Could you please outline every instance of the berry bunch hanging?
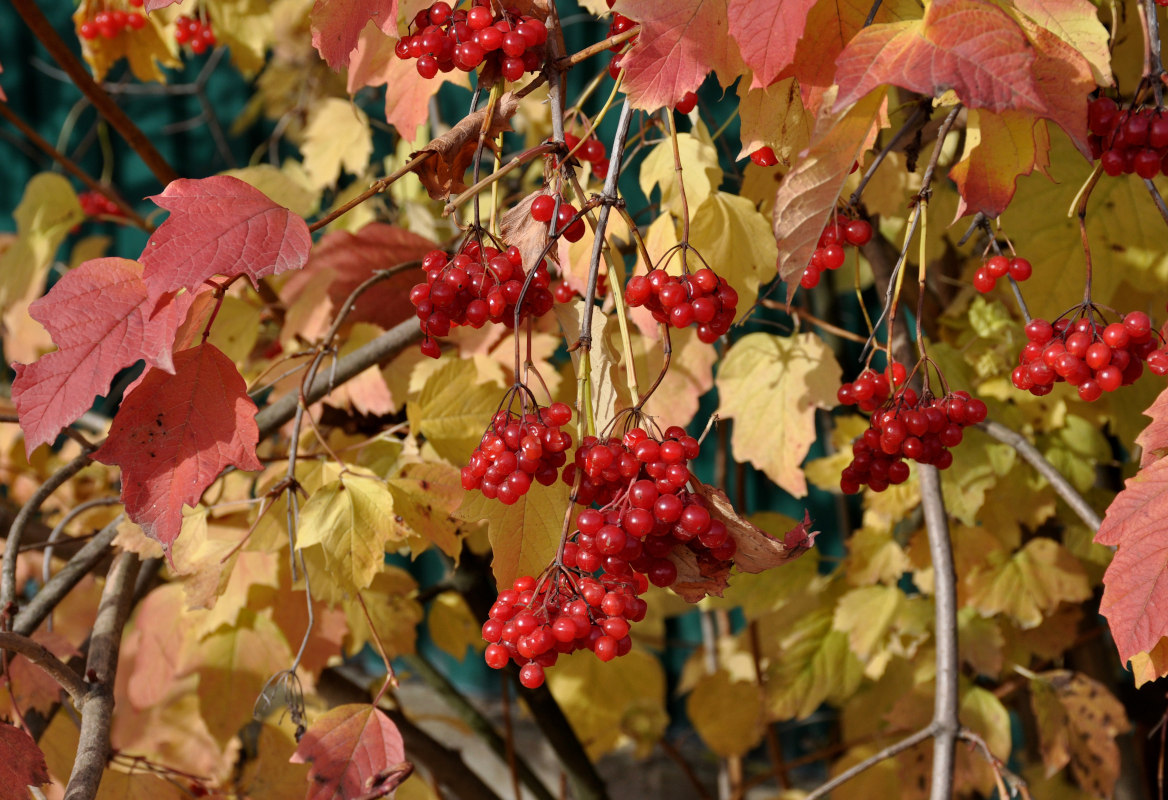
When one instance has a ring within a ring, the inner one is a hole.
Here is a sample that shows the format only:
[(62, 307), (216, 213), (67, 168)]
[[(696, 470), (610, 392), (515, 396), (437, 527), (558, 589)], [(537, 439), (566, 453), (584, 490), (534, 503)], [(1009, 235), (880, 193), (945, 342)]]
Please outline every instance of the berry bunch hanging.
[(687, 270), (680, 276), (669, 275), (663, 268), (656, 267), (646, 275), (633, 276), (627, 284), (625, 297), (630, 307), (644, 307), (651, 311), (656, 321), (680, 329), (696, 324), (698, 337), (702, 342), (711, 343), (727, 332), (735, 317), (738, 299), (737, 291), (707, 266), (691, 274)]
[(840, 268), (846, 260), (845, 246), (859, 247), (871, 240), (873, 233), (870, 223), (861, 219), (851, 219), (845, 215), (837, 212), (831, 217), (820, 236), (816, 248), (808, 265), (801, 276), (800, 286), (805, 289), (811, 289), (818, 285), (822, 273), (827, 270), (834, 270)]
[[(479, 445), (461, 472), (462, 487), (467, 490), (479, 489), (489, 499), (497, 499), (510, 506), (527, 492), (534, 480), (546, 486), (553, 484), (566, 460), (566, 452), (572, 445), (572, 436), (561, 428), (571, 422), (572, 412), (569, 406), (559, 402), (531, 411), (517, 413), (511, 410), (509, 405), (495, 414)], [(527, 389), (517, 386), (508, 399), (512, 401)]]
[[(419, 347), (424, 354), (436, 358), (441, 354), (437, 339), (448, 335), (452, 326), (482, 327), (487, 321), (514, 327), (516, 309), (527, 277), (519, 250), (512, 246), (503, 251), (491, 246), (481, 246), (474, 236), (468, 238), (458, 254), (450, 258), (441, 250), (433, 250), (424, 257), (422, 267), (426, 272), (426, 282), (415, 285), (409, 294), (425, 337)], [(546, 262), (541, 261), (530, 280), (521, 309), (520, 318), (544, 316), (554, 304)]]
[[(106, 39), (113, 39), (125, 31), (135, 31), (143, 29), (147, 23), (146, 17), (142, 13), (121, 9), (107, 9), (98, 12), (90, 19), (80, 24), (78, 31), (81, 38), (91, 41), (99, 37)], [(142, 6), (142, 0), (130, 3), (135, 6)]]
[(556, 216), (555, 236), (562, 236), (569, 242), (575, 242), (581, 240), (587, 228), (582, 217), (577, 217), (578, 211), (574, 206), (556, 195), (543, 194), (534, 198), (530, 210), (531, 218), (537, 222), (548, 223)]
[(1081, 399), (1090, 402), (1125, 385), (1131, 384), (1142, 374), (1145, 363), (1155, 375), (1168, 375), (1168, 349), (1158, 337), (1147, 314), (1141, 311), (1131, 311), (1119, 322), (1106, 323), (1091, 306), (1079, 307), (1074, 314), (1058, 319), (1053, 323), (1039, 318), (1032, 319), (1024, 328), (1028, 341), (1020, 353), (1018, 366), (1014, 368), (1011, 378), (1015, 387), (1038, 396), (1050, 394), (1055, 383), (1064, 382), (1076, 387)]
[(987, 293), (993, 290), (998, 279), (1008, 276), (1019, 282), (1027, 280), (1032, 275), (1032, 266), (1027, 259), (1019, 257), (1009, 257), (1002, 255), (995, 255), (988, 259), (976, 270), (973, 280), (974, 287), (981, 293)]
[(1134, 173), (1142, 178), (1151, 179), (1162, 173), (1168, 175), (1168, 116), (1163, 108), (1120, 109), (1115, 100), (1101, 95), (1088, 105), (1089, 144), (1093, 156), (1099, 160), (1104, 172), (1111, 176)]
[(441, 0), (418, 12), (411, 24), (412, 34), (403, 37), (395, 46), (395, 53), (402, 60), (416, 59), (416, 69), (421, 76), (428, 79), (456, 68), (464, 72), (471, 72), (483, 66), (485, 71), (501, 74), (508, 81), (518, 81), (525, 72), (538, 72), (544, 63), (547, 28), (538, 18), (521, 14), (510, 8), (497, 15), (489, 0), (478, 0), (468, 9), (453, 9), (449, 3)]
[(89, 217), (110, 216), (123, 217), (125, 212), (112, 200), (100, 192), (93, 190), (88, 190), (78, 194), (78, 200), (83, 212)]
[[(599, 180), (603, 181), (607, 175), (609, 167), (609, 161), (606, 156), (606, 150), (604, 145), (594, 134), (589, 136), (580, 146), (581, 138), (566, 131), (564, 139), (569, 151), (574, 151), (576, 156), (592, 165), (592, 174)], [(578, 150), (576, 145), (580, 145)]]
[(193, 54), (200, 55), (216, 45), (217, 40), (208, 20), (186, 16), (179, 16), (176, 20), (176, 26), (174, 34), (175, 41), (179, 44), (189, 46)]

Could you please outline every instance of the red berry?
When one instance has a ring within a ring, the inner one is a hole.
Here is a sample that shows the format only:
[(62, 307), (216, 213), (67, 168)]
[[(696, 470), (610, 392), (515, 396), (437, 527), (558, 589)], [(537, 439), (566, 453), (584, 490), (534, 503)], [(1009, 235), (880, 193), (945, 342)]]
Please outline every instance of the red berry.
[(688, 90), (681, 100), (675, 105), (674, 110), (682, 114), (688, 114), (696, 107), (697, 97), (695, 93)]
[(768, 146), (763, 146), (750, 154), (750, 160), (758, 166), (767, 167), (773, 166), (777, 164), (778, 160), (772, 148)]

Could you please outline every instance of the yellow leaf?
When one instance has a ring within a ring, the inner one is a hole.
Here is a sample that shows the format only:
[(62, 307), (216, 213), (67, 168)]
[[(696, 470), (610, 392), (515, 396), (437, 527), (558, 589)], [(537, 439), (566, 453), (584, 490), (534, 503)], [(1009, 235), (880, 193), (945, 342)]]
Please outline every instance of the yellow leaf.
[(973, 608), (965, 607), (958, 612), (958, 639), (960, 660), (968, 664), (980, 674), (995, 679), (1002, 671), (1005, 640), (996, 620), (983, 617)]
[[(737, 312), (741, 317), (755, 302), (760, 284), (768, 282), (774, 277), (778, 251), (767, 219), (757, 211), (753, 202), (747, 198), (722, 192), (712, 194), (699, 206), (690, 229), (690, 242), (701, 254), (707, 264), (733, 287), (739, 296)], [(700, 268), (700, 262), (689, 256), (690, 270)]]
[(780, 337), (765, 333), (752, 333), (736, 341), (723, 361), (716, 380), (720, 396), (720, 414), (734, 420), (732, 445), (736, 459), (750, 461), (782, 488), (799, 498), (807, 493), (806, 481), (799, 467), (817, 437), (814, 421), (815, 409), (835, 406), (841, 371), (830, 349), (814, 334), (798, 334), (792, 337)]
[[(614, 417), (617, 410), (632, 405), (621, 367), (622, 356), (616, 341), (618, 323), (596, 307), (591, 318), (592, 347), (589, 356), (593, 420), (597, 431), (604, 430)], [(553, 307), (566, 341), (575, 342), (579, 337), (583, 320), (584, 300), (576, 299), (566, 304), (558, 303)], [(580, 365), (583, 351), (578, 347), (571, 354), (573, 368), (578, 377), (581, 372)]]
[(229, 47), (234, 65), (247, 76), (252, 76), (264, 66), (266, 49), (274, 42), (275, 28), (271, 4), (265, 0), (207, 0), (207, 12), (215, 24), (215, 31), (220, 44)]
[(1077, 603), (1090, 598), (1091, 590), (1081, 563), (1055, 540), (1039, 536), (1033, 539), (1006, 561), (996, 566), (978, 568), (966, 578), (970, 602), (985, 615), (1003, 613), (1014, 619), (1020, 627), (1029, 628), (1039, 625), (1045, 616), (1053, 613), (1062, 601)]
[[(831, 796), (835, 800), (871, 800), (871, 798), (883, 798), (904, 797), (899, 763), (894, 759), (882, 759), (832, 792)], [(832, 776), (837, 775), (849, 768), (874, 755), (880, 748), (875, 745), (861, 745), (848, 750), (846, 754), (831, 766)]]
[[(173, 20), (178, 14), (174, 11), (156, 12), (146, 15), (146, 24), (131, 35), (118, 35), (111, 39), (100, 36), (90, 39), (78, 36), (83, 57), (93, 70), (95, 80), (102, 82), (110, 68), (123, 57), (127, 58), (134, 77), (140, 81), (166, 83), (166, 76), (160, 67), (179, 68), (183, 63), (178, 57), (178, 46), (173, 37)], [(73, 15), (74, 24), (78, 27), (87, 20), (92, 12), (89, 4), (81, 3)]]
[(904, 595), (898, 587), (877, 585), (853, 589), (842, 596), (835, 609), (832, 624), (834, 628), (848, 634), (848, 643), (853, 653), (863, 661), (867, 661), (888, 634), (899, 611)]
[[(718, 164), (717, 150), (701, 125), (695, 133), (677, 133), (678, 149), (682, 171), (681, 175), (691, 219), (699, 219), (695, 211), (722, 182), (723, 173)], [(646, 197), (650, 196), (655, 188), (659, 189), (662, 208), (667, 210), (680, 220), (682, 216), (681, 196), (678, 187), (679, 174), (676, 170), (672, 141), (667, 137), (651, 150), (642, 163), (639, 175), (640, 186)]]
[(760, 701), (760, 689), (756, 684), (734, 680), (724, 669), (701, 677), (687, 700), (686, 711), (694, 727), (710, 749), (722, 758), (740, 756), (750, 751), (762, 738), (765, 722)]
[(450, 517), (464, 495), (458, 470), (448, 465), (434, 462), (405, 465), (400, 475), (386, 481), (394, 500), (394, 508), (402, 523), (414, 534), (437, 546), (447, 555), (456, 559), (461, 549), (461, 541), (458, 536), (457, 522)]
[(473, 523), (487, 520), (489, 537), (493, 553), (492, 567), (497, 585), (510, 586), (521, 575), (538, 576), (555, 555), (563, 532), (564, 516), (568, 506), (569, 487), (558, 479), (551, 487), (533, 483), (527, 493), (511, 506), (507, 506), (496, 500), (489, 500), (477, 490), (465, 493), (462, 503), (454, 514), (459, 519)]
[(296, 749), (297, 743), (290, 733), (275, 725), (264, 723), (260, 727), (256, 743), (256, 757), (245, 760), (241, 783), (248, 797), (254, 800), (280, 800), (303, 793), (308, 778), (309, 764), (291, 764), (289, 760)]
[(215, 323), (212, 327), (208, 341), (220, 349), (234, 362), (241, 364), (247, 361), (256, 342), (262, 325), (262, 318), (260, 309), (243, 299), (232, 295), (223, 296)]
[(765, 88), (750, 88), (747, 80), (741, 80), (738, 85), (739, 113), (741, 121), (740, 136), (742, 147), (737, 157), (741, 160), (765, 145), (771, 147), (782, 165), (790, 166), (790, 157), (807, 148), (812, 120), (804, 111), (797, 82), (792, 76)]
[(801, 615), (775, 643), (779, 653), (768, 669), (767, 689), (769, 713), (773, 719), (805, 718), (814, 712), (823, 701), (843, 698), (853, 693), (861, 681), (863, 666), (849, 648), (847, 634), (832, 628), (832, 609), (820, 608)]
[(502, 384), (484, 383), (479, 370), (473, 361), (453, 358), (448, 360), (427, 378), (416, 402), (406, 405), (412, 434), (423, 436), (441, 457), (459, 466), (466, 465), (473, 451), (481, 441), (483, 434), (503, 395)]
[(984, 504), (986, 492), (1014, 467), (1016, 452), (1008, 445), (998, 443), (976, 428), (965, 428), (959, 457), (954, 458), (952, 467), (941, 472), (943, 494), (947, 511), (966, 525), (974, 525)]
[(1136, 687), (1168, 675), (1168, 638), (1161, 638), (1151, 651), (1134, 654), (1129, 661)]
[(555, 667), (546, 673), (549, 689), (593, 759), (610, 752), (630, 741), (634, 744), (640, 757), (644, 757), (664, 733), (668, 718), (665, 708), (666, 687), (664, 671), (656, 657), (635, 649), (626, 655), (607, 664), (601, 662), (590, 652), (583, 651), (560, 657)]
[(867, 585), (877, 583), (895, 584), (911, 568), (911, 564), (904, 550), (888, 530), (865, 527), (857, 531), (847, 542), (849, 556), (844, 564), (849, 583), (856, 585)]
[[(671, 424), (686, 426), (693, 420), (699, 409), (700, 400), (713, 386), (713, 367), (718, 357), (717, 350), (697, 339), (696, 328), (692, 327), (681, 330), (672, 330), (670, 334), (672, 350), (669, 367), (661, 383), (643, 408), (648, 415), (669, 420)], [(664, 358), (663, 351), (656, 341), (632, 331), (631, 335), (638, 378), (644, 388), (659, 374)]]
[(1095, 83), (1101, 86), (1111, 86), (1113, 81), (1108, 31), (1100, 21), (1096, 5), (1088, 0), (1071, 0), (1067, 2), (1047, 0), (1015, 0), (1012, 11), (1021, 13), (1071, 46), (1090, 64)]
[(287, 167), (282, 169), (270, 164), (259, 164), (247, 167), (229, 170), (221, 173), (241, 180), (262, 192), (274, 202), (303, 217), (313, 216), (319, 209), (320, 192), (311, 188), (307, 183), (302, 172)]
[(365, 607), (354, 597), (346, 599), (343, 604), (350, 632), (345, 639), (345, 653), (350, 656), (355, 655), (367, 644), (374, 645), (374, 637), (370, 629), (370, 621), (390, 657), (415, 652), (417, 625), (424, 619), (424, 610), (415, 598), (417, 583), (406, 571), (391, 566), (385, 566), (374, 578), (370, 586), (360, 592)]
[(439, 594), (434, 600), (429, 611), (428, 630), (436, 646), (459, 660), (465, 659), (468, 647), (478, 652), (485, 647), (480, 624), (461, 595), (453, 591), (447, 591)]
[[(1010, 714), (992, 691), (975, 686), (969, 686), (962, 694), (959, 712), (960, 722), (982, 738), (993, 755), (1004, 762), (1009, 758), (1011, 750)], [(984, 795), (993, 794), (994, 778), (982, 754), (967, 749), (958, 760), (958, 781), (964, 779), (972, 783)]]
[(71, 228), (85, 219), (75, 192), (67, 179), (55, 173), (41, 173), (34, 176), (25, 187), (23, 196), (13, 215), (16, 223), (18, 236), (0, 255), (0, 311), (6, 310), (14, 303), (26, 298), (33, 284), (43, 279), (59, 246)]
[(309, 118), (302, 147), (305, 167), (312, 187), (319, 189), (335, 184), (343, 169), (350, 174), (359, 175), (365, 171), (372, 153), (372, 133), (367, 115), (359, 108), (348, 101), (337, 98), (328, 98), (318, 103)]
[(393, 519), (393, 497), (384, 483), (374, 478), (348, 473), (312, 494), (301, 510), (300, 527), (297, 536), (297, 545), (300, 549), (321, 545), (326, 566), (338, 585), (350, 591), (359, 590), (369, 586), (373, 578), (383, 567), (386, 543), (403, 538)]

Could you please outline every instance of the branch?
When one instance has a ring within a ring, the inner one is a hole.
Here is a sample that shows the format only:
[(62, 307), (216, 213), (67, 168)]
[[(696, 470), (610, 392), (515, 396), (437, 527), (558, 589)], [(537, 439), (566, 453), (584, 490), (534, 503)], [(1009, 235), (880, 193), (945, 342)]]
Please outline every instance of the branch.
[(121, 636), (128, 614), (139, 563), (137, 554), (124, 552), (115, 561), (107, 577), (90, 641), (86, 675), (90, 679), (83, 710), (76, 758), (65, 793), (65, 800), (91, 800), (96, 796), (102, 775), (110, 756), (110, 731), (114, 701), (114, 686)]
[(926, 740), (935, 734), (935, 725), (931, 724), (900, 741), (889, 746), (858, 763), (818, 787), (806, 796), (803, 800), (816, 800), (827, 795), (831, 791), (879, 763), (900, 753)]
[(36, 37), (84, 95), (139, 156), (161, 184), (165, 186), (180, 177), (154, 146), (150, 140), (100, 86), (95, 81), (88, 70), (54, 29), (34, 0), (12, 0), (12, 4)]
[(1101, 525), (1102, 520), (1088, 502), (1042, 454), (1036, 447), (1021, 434), (995, 421), (986, 420), (976, 426), (996, 440), (1010, 446), (1041, 475), (1048, 480), (1056, 492), (1092, 531), (1097, 531)]
[(21, 654), (55, 680), (72, 698), (76, 707), (81, 710), (85, 702), (88, 688), (77, 673), (41, 644), (21, 634), (0, 631), (0, 650), (5, 650)]
[(955, 746), (959, 729), (958, 660), (956, 578), (947, 517), (941, 490), (939, 474), (935, 467), (921, 464), (918, 468), (922, 503), (934, 575), (936, 684), (933, 721), (931, 725), (934, 741), (932, 773), (931, 800), (951, 800), (953, 793)]

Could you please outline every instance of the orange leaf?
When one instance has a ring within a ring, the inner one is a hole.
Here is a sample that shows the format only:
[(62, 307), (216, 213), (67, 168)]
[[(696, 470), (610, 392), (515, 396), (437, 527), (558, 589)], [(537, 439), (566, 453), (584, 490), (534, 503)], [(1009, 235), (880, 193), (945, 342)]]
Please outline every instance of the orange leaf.
[(350, 57), (366, 24), (372, 22), (385, 33), (397, 33), (397, 0), (316, 0), (310, 13), (310, 25), (312, 33), (312, 44), (332, 69), (338, 70), (349, 65)]
[(956, 214), (957, 219), (970, 212), (981, 212), (992, 218), (1001, 214), (1014, 195), (1018, 176), (1030, 174), (1036, 165), (1045, 167), (1049, 141), (1044, 123), (1029, 113), (1013, 111), (997, 114), (986, 111), (970, 110), (967, 130), (980, 132), (980, 140), (950, 172), (949, 176), (956, 184), (961, 195)]

